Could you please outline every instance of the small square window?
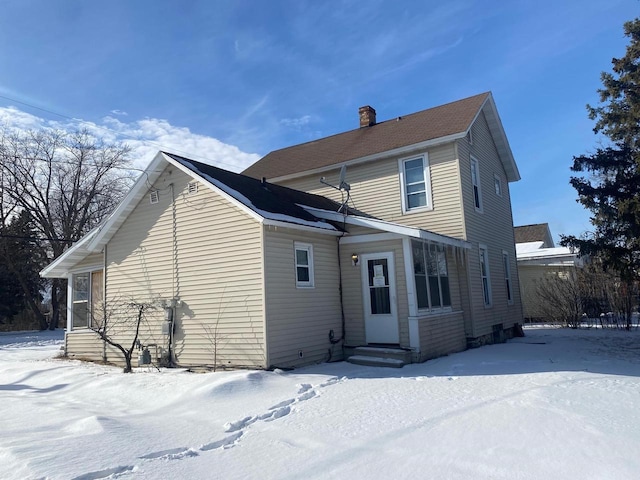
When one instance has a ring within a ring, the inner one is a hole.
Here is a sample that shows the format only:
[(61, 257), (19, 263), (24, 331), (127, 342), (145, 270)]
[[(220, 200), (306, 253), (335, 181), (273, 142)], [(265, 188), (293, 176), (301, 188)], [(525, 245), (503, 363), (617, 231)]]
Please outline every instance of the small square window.
[(299, 288), (306, 288), (314, 286), (313, 261), (313, 248), (311, 244), (295, 242), (294, 246), (295, 256), (295, 263), (296, 285)]

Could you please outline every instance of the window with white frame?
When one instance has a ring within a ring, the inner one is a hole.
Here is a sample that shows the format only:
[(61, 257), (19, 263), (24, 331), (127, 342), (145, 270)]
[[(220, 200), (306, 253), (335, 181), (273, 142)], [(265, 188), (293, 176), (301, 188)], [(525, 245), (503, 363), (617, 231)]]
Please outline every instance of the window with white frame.
[(428, 158), (426, 153), (422, 155), (400, 160), (400, 166), (402, 189), (403, 193), (402, 200), (402, 204), (403, 212), (408, 212), (416, 210), (431, 208), (431, 191), (429, 173)]
[(104, 283), (103, 270), (94, 270), (96, 271), (78, 273), (73, 275), (72, 280), (72, 329), (92, 327), (93, 328), (99, 328), (101, 321)]
[(414, 240), (412, 240), (412, 250), (417, 303), (419, 309), (439, 309), (451, 306), (451, 297), (450, 292), (446, 257), (446, 253), (442, 245)]
[(481, 245), (479, 248), (479, 255), (481, 276), (483, 295), (484, 302), (485, 306), (490, 306), (492, 302), (491, 299), (491, 291), (490, 280), (489, 265), (488, 252), (487, 247)]
[(502, 197), (502, 184), (501, 179), (497, 174), (495, 175), (494, 176), (494, 182), (495, 192), (498, 197)]
[(505, 281), (505, 285), (507, 297), (507, 300), (509, 304), (513, 303), (512, 285), (511, 276), (509, 256), (508, 252), (503, 251), (502, 255), (503, 257), (503, 261)]
[(313, 246), (310, 244), (295, 242), (294, 246), (295, 256), (296, 286), (300, 288), (308, 288), (314, 286), (313, 255)]
[(479, 165), (478, 160), (471, 156), (471, 176), (475, 209), (480, 212), (482, 211), (482, 205), (480, 180)]

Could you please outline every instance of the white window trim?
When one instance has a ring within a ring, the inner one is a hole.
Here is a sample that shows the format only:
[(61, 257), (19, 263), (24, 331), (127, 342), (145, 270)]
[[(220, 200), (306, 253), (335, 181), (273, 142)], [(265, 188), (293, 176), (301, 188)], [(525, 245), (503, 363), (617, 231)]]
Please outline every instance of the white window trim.
[[(296, 283), (296, 288), (314, 288), (315, 284), (314, 279), (314, 270), (313, 249), (313, 245), (311, 244), (299, 242), (294, 242), (294, 272)], [(299, 265), (302, 267), (307, 267), (309, 270), (309, 281), (298, 281), (298, 272), (297, 270), (299, 266), (297, 262), (297, 250), (302, 250), (307, 252), (308, 261), (308, 265)]]
[[(488, 249), (486, 245), (480, 244), (479, 247), (479, 264), (480, 268), (481, 288), (483, 295), (483, 303), (487, 308), (492, 306), (492, 293), (490, 271), (490, 267), (489, 254)], [(481, 252), (484, 252), (484, 263), (486, 274), (487, 288), (487, 292), (488, 298), (485, 298), (484, 291), (484, 278), (486, 278), (482, 275), (483, 257)]]
[[(408, 157), (403, 157), (398, 160), (398, 164), (401, 194), (401, 206), (403, 214), (408, 214), (433, 210), (433, 205), (431, 181), (429, 160), (427, 151), (425, 153)], [(419, 158), (423, 159), (426, 200), (427, 204), (422, 207), (418, 207), (409, 209), (407, 203), (406, 194), (405, 170), (404, 166), (407, 161), (418, 159)]]
[[(511, 272), (510, 255), (505, 249), (502, 252), (503, 265), (505, 270), (505, 285), (507, 296), (507, 301), (510, 306), (514, 303), (513, 295), (514, 296), (513, 288), (513, 284)], [(508, 288), (506, 287), (508, 283)]]
[[(68, 296), (67, 303), (68, 303), (67, 314), (67, 331), (81, 332), (90, 331), (89, 324), (91, 320), (92, 292), (92, 276), (100, 270), (103, 277), (103, 290), (104, 288), (104, 270), (102, 265), (96, 265), (92, 267), (88, 266), (82, 269), (70, 271), (71, 275), (68, 279), (68, 288), (67, 292)], [(87, 325), (81, 326), (74, 326), (74, 305), (76, 302), (74, 299), (74, 276), (88, 274), (87, 308)]]
[(501, 177), (497, 174), (494, 174), (494, 188), (495, 192), (498, 197), (503, 197), (503, 195), (502, 190), (503, 190)]
[[(475, 210), (480, 213), (483, 213), (483, 206), (481, 186), (481, 178), (479, 165), (479, 161), (475, 157), (471, 156), (470, 159), (471, 179), (472, 187), (472, 196)], [(478, 205), (476, 205), (474, 191), (474, 187), (476, 187), (478, 192)], [(473, 184), (474, 169), (475, 171), (477, 184)], [(473, 168), (475, 164), (475, 169)]]

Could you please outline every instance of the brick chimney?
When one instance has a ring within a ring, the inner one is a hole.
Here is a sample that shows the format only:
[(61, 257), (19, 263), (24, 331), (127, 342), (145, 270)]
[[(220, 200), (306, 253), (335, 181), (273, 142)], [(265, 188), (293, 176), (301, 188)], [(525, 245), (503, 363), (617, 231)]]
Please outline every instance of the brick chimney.
[(365, 127), (372, 126), (376, 124), (376, 111), (372, 107), (367, 105), (368, 106), (363, 106), (359, 108), (360, 127)]

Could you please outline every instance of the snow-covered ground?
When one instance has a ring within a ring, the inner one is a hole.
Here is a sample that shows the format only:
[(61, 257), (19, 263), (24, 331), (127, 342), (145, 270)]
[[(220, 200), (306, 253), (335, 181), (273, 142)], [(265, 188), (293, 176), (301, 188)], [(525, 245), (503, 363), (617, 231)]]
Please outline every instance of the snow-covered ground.
[(57, 359), (63, 333), (0, 334), (0, 479), (97, 479), (101, 478), (194, 479), (418, 478), (423, 479), (640, 479), (640, 331), (543, 329), (526, 329), (526, 337), (398, 369), (355, 366), (343, 362), (318, 365), (289, 372), (240, 371), (198, 374), (175, 370), (143, 370), (127, 376), (119, 368)]

